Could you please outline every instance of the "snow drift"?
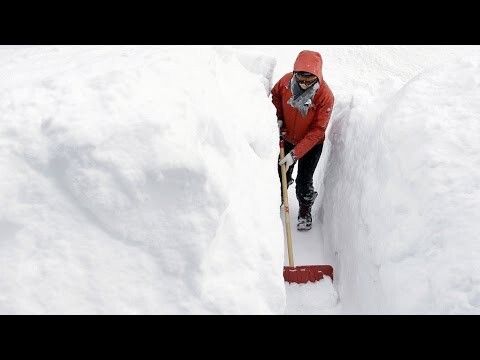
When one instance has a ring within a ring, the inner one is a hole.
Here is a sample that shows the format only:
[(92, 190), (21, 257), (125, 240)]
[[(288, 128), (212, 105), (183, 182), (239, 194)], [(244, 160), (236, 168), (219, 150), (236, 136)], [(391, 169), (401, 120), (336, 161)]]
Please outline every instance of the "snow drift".
[(345, 311), (352, 313), (419, 313), (423, 314), (480, 313), (480, 267), (478, 260), (480, 253), (478, 215), (480, 211), (480, 144), (477, 137), (480, 132), (480, 70), (478, 57), (436, 67), (421, 73), (397, 92), (354, 97), (351, 102), (338, 103), (336, 116), (329, 135), (331, 145), (324, 171), (326, 175), (322, 184), (324, 192), (322, 205), (318, 210), (318, 218), (322, 223), (322, 236), (335, 263), (337, 288)]
[(195, 314), (210, 313), (282, 313), (285, 307), (285, 292), (282, 275), (283, 257), (283, 233), (278, 211), (278, 189), (270, 184), (278, 182), (274, 164), (278, 153), (274, 110), (268, 98), (274, 59), (254, 52), (244, 52), (225, 47), (89, 46), (57, 47), (53, 46), (3, 52), (1, 57), (0, 114), (0, 196), (3, 205), (0, 211), (0, 314), (32, 313), (125, 313)]

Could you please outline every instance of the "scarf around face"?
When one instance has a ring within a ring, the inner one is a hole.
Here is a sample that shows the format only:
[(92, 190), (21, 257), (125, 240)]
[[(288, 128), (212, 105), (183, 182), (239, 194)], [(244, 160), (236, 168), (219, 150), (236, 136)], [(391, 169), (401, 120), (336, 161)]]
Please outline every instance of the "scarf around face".
[(290, 88), (292, 92), (292, 97), (286, 102), (290, 105), (299, 111), (304, 118), (307, 115), (308, 111), (312, 105), (312, 101), (316, 93), (320, 86), (319, 81), (305, 90), (301, 88), (294, 74), (290, 83)]

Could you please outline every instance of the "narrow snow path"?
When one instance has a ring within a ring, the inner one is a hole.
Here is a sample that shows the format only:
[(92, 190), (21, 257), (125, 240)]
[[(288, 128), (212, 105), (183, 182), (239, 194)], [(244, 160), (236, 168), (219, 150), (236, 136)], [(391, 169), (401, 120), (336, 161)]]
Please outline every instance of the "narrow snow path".
[[(337, 314), (341, 312), (341, 303), (333, 282), (329, 277), (325, 277), (324, 279), (316, 283), (298, 284), (293, 284), (285, 283), (287, 298), (287, 306), (285, 312), (288, 315), (311, 314)], [(306, 232), (301, 232), (296, 229), (298, 211), (299, 207), (295, 192), (295, 183), (289, 187), (289, 198), (290, 218), (292, 233), (293, 253), (295, 266), (308, 265), (330, 265), (326, 256), (323, 250), (323, 241), (321, 238), (320, 228), (321, 224), (318, 218), (318, 210), (321, 199), (320, 194), (312, 210), (313, 225), (311, 230)], [(284, 265), (289, 266), (287, 243), (285, 239), (285, 250)], [(280, 214), (285, 228), (284, 215), (283, 207)], [(293, 176), (296, 179), (296, 169)]]

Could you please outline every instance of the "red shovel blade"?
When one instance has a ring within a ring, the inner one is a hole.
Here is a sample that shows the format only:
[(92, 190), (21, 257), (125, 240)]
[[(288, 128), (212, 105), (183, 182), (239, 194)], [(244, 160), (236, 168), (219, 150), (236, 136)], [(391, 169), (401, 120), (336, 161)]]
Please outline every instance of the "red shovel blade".
[(285, 281), (291, 283), (305, 284), (309, 281), (314, 282), (321, 280), (325, 276), (329, 277), (333, 280), (333, 267), (329, 265), (314, 265), (310, 266), (303, 266), (291, 267), (285, 266), (283, 273)]

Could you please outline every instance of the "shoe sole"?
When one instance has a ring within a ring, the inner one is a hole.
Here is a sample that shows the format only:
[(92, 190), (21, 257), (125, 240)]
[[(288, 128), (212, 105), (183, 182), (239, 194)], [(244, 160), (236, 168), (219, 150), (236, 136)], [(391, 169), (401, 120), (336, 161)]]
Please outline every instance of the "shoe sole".
[(311, 230), (312, 227), (311, 226), (309, 227), (299, 226), (301, 227), (297, 226), (297, 230), (300, 231), (307, 231)]

